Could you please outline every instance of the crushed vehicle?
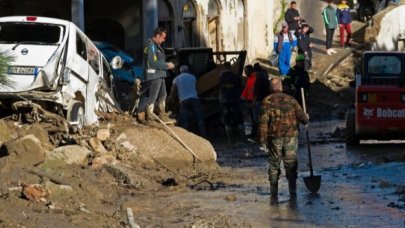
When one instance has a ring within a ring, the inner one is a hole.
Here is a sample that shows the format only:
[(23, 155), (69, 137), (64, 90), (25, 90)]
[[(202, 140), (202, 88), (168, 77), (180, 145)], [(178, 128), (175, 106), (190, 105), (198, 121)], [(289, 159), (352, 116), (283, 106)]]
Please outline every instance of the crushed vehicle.
[(114, 84), (118, 93), (114, 94), (117, 99), (122, 110), (126, 111), (131, 109), (134, 103), (133, 90), (133, 86), (136, 78), (142, 80), (143, 76), (143, 72), (142, 59), (135, 59), (121, 49), (112, 44), (107, 42), (103, 42), (95, 41), (94, 43), (99, 50), (100, 50), (107, 60), (107, 61), (111, 62), (117, 55), (122, 59), (123, 63), (122, 67), (118, 69), (112, 69)]
[(405, 53), (392, 51), (368, 51), (363, 54), (362, 62), (359, 71), (356, 75), (355, 87), (356, 97), (354, 105), (354, 109), (348, 110), (346, 117), (346, 143), (349, 145), (355, 145), (359, 144), (361, 139), (375, 139), (379, 140), (398, 139), (405, 139)]
[[(56, 114), (64, 118), (71, 125), (79, 128), (96, 123), (98, 119), (97, 112), (117, 110), (116, 102), (112, 92), (114, 88), (110, 64), (96, 47), (76, 25), (68, 21), (43, 17), (27, 16), (17, 16), (0, 18), (0, 48), (13, 57), (13, 61), (9, 65), (6, 76), (9, 82), (5, 85), (0, 85), (0, 101), (2, 110), (13, 110), (13, 113), (25, 111), (30, 108), (34, 110), (41, 109)], [(113, 60), (112, 68), (119, 68), (123, 61), (118, 57)]]

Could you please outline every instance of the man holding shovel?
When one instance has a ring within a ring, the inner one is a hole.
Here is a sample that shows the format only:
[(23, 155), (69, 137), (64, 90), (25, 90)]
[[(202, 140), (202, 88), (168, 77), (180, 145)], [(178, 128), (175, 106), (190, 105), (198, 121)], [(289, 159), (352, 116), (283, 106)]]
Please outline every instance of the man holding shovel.
[(278, 181), (280, 173), (280, 164), (282, 160), (286, 171), (286, 176), (288, 180), (289, 192), (292, 199), (296, 198), (296, 188), (297, 170), (298, 164), (297, 160), (298, 138), (298, 131), (297, 126), (299, 122), (306, 124), (309, 120), (309, 116), (304, 112), (298, 102), (293, 97), (283, 93), (281, 79), (277, 78), (273, 78), (271, 82), (273, 93), (265, 98), (263, 101), (260, 119), (260, 143), (263, 145), (267, 145), (269, 149), (269, 177), (271, 192), (271, 204), (276, 204), (278, 200)]

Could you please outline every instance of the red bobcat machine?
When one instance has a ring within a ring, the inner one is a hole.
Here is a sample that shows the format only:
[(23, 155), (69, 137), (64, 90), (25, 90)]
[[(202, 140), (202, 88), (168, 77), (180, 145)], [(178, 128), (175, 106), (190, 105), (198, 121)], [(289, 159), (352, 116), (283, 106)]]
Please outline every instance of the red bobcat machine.
[(346, 117), (346, 141), (347, 145), (358, 145), (361, 139), (376, 139), (380, 140), (399, 139), (405, 139), (405, 52), (394, 52), (368, 51), (364, 53), (360, 73), (356, 77), (356, 97), (354, 109), (348, 111)]

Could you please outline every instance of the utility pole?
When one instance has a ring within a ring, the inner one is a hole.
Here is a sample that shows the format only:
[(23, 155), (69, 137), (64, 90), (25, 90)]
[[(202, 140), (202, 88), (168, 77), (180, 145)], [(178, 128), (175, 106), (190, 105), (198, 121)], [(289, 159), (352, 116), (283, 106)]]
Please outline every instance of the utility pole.
[(76, 24), (82, 31), (85, 31), (84, 11), (84, 0), (72, 0), (71, 4), (72, 16), (72, 22)]
[(144, 44), (147, 40), (147, 39), (151, 37), (155, 28), (158, 26), (158, 0), (143, 0), (143, 36)]

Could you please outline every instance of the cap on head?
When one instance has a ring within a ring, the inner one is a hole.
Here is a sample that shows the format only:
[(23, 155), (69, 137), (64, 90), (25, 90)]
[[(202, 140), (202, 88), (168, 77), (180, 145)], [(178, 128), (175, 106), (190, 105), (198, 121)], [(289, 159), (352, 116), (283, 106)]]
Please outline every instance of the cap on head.
[(180, 68), (180, 73), (184, 73), (189, 72), (189, 67), (186, 65), (182, 65)]
[(302, 54), (298, 54), (296, 57), (296, 62), (303, 61), (305, 60), (305, 56)]
[(282, 28), (287, 28), (288, 27), (288, 23), (287, 22), (283, 22), (282, 24)]

